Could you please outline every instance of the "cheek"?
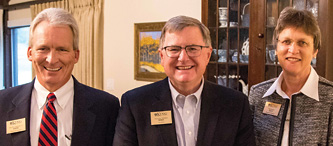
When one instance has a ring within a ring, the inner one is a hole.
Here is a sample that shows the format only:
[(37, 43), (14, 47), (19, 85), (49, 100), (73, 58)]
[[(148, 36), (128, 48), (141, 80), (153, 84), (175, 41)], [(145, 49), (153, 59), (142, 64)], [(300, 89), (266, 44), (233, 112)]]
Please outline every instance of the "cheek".
[(43, 59), (43, 57), (35, 54), (31, 56), (31, 59), (32, 63), (36, 64), (37, 65), (41, 63)]

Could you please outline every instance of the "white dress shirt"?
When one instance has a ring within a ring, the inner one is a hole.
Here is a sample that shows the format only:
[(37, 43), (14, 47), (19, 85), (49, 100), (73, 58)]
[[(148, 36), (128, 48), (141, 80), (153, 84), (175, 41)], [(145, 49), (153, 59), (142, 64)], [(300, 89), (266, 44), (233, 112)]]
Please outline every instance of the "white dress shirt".
[[(283, 75), (282, 77), (283, 72), (281, 72), (279, 76), (272, 85), (267, 91), (264, 95), (263, 98), (268, 96), (274, 93), (275, 90), (282, 98), (286, 99), (290, 99), (288, 110), (286, 117), (286, 118), (283, 134), (281, 146), (288, 146), (289, 140), (288, 142), (289, 137), (290, 123), (291, 107), (291, 103), (292, 99), (289, 98), (286, 93), (282, 90), (281, 86), (283, 79)], [(319, 101), (319, 97), (318, 88), (319, 77), (315, 70), (314, 70), (312, 66), (311, 67), (310, 74), (305, 83), (299, 92), (294, 93), (291, 95), (299, 94), (297, 93), (302, 93), (307, 96), (318, 101)]]
[(201, 95), (203, 88), (204, 83), (204, 79), (203, 78), (200, 86), (198, 90), (194, 93), (187, 96), (185, 96), (179, 93), (173, 86), (169, 79), (169, 84), (171, 92), (173, 109), (174, 113), (175, 125), (177, 138), (178, 146), (195, 146), (197, 141), (197, 135), (199, 122), (200, 114), (201, 99)]
[[(71, 139), (72, 131), (73, 108), (74, 90), (74, 82), (72, 76), (67, 83), (53, 93), (55, 94), (56, 98), (54, 105), (57, 113), (58, 145), (61, 146), (70, 146), (71, 142), (70, 137)], [(30, 134), (31, 146), (37, 146), (39, 137), (40, 125), (44, 106), (46, 105), (47, 100), (47, 96), (50, 92), (41, 85), (36, 77), (34, 85), (34, 88), (32, 92), (31, 102), (30, 121)]]

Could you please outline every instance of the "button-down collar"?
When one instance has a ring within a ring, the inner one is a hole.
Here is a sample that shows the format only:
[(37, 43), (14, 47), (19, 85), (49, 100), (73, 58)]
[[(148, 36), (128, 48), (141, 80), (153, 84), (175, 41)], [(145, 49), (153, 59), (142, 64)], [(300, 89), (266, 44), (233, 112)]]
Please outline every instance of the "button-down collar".
[[(180, 107), (176, 101), (177, 96), (181, 95), (173, 86), (171, 83), (169, 78), (168, 77), (169, 87), (170, 85), (171, 94), (173, 101), (178, 109), (178, 107)], [(196, 105), (196, 109), (198, 106), (198, 104), (201, 98), (201, 94), (203, 89), (204, 81), (203, 77), (201, 83), (201, 84), (198, 90), (195, 92), (187, 96), (193, 95), (195, 96), (197, 100)]]

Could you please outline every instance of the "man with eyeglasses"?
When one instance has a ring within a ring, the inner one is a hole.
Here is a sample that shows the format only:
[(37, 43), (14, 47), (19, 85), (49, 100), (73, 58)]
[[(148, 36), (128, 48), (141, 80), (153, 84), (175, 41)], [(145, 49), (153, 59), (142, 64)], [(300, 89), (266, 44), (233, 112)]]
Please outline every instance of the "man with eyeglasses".
[(161, 81), (140, 87), (127, 92), (122, 97), (122, 102), (116, 127), (116, 131), (113, 144), (116, 146), (185, 146), (211, 146), (254, 145), (254, 136), (253, 131), (252, 118), (247, 97), (243, 94), (239, 92), (207, 81), (203, 77), (206, 67), (209, 62), (212, 50), (209, 30), (199, 20), (186, 16), (177, 16), (169, 20), (162, 30), (159, 53), (161, 58), (161, 64), (164, 68), (165, 72), (168, 77)]

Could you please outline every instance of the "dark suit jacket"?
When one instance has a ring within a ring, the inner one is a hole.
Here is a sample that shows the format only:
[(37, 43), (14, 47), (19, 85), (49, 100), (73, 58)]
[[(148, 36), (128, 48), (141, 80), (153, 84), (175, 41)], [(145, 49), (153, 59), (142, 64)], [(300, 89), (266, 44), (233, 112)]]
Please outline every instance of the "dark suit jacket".
[[(74, 77), (74, 95), (72, 140), (71, 145), (74, 146), (97, 146), (112, 145), (116, 121), (119, 108), (119, 100), (114, 96), (105, 92), (87, 86), (80, 83)], [(31, 95), (34, 84), (34, 80), (30, 83), (0, 91), (0, 146), (26, 146), (30, 145), (30, 115)], [(26, 131), (10, 134), (6, 134), (6, 121), (15, 120), (15, 119), (26, 118)]]
[[(119, 113), (114, 141), (114, 146), (177, 146), (177, 139), (173, 115), (173, 124), (153, 126), (151, 124), (150, 112), (173, 110), (171, 93), (167, 78), (164, 80), (129, 91), (124, 94), (121, 99), (122, 103)], [(244, 145), (255, 145), (254, 138), (252, 118), (247, 97), (243, 94), (237, 91), (205, 81), (204, 84), (201, 96), (202, 100), (197, 140), (197, 146), (221, 146)]]

